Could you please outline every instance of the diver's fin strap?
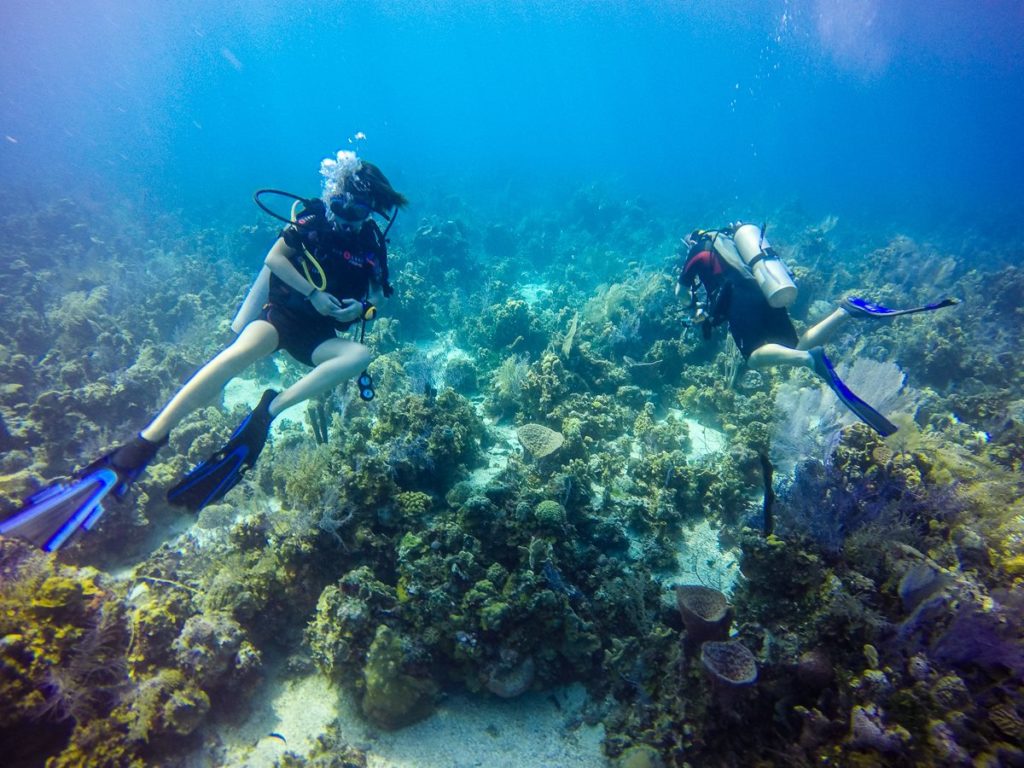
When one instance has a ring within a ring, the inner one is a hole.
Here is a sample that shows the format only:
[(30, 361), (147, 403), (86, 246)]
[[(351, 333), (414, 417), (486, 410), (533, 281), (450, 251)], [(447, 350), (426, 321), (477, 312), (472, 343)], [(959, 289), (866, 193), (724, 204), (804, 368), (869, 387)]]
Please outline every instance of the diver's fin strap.
[(922, 306), (902, 309), (889, 308), (858, 296), (851, 296), (844, 299), (842, 303), (843, 308), (853, 313), (873, 317), (893, 317), (931, 311), (960, 304), (960, 299), (949, 297)]
[(822, 349), (818, 347), (809, 351), (814, 360), (814, 370), (820, 376), (839, 398), (858, 418), (877, 432), (881, 437), (887, 437), (897, 431), (898, 427), (860, 398), (843, 382), (834, 369), (831, 362)]

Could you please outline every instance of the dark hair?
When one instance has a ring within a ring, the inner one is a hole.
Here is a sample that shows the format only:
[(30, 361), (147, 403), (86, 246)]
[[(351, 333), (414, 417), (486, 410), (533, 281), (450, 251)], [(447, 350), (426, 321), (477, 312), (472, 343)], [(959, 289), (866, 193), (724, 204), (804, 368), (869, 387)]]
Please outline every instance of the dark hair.
[(374, 210), (381, 213), (385, 213), (394, 207), (403, 208), (408, 202), (405, 196), (395, 190), (381, 170), (374, 164), (366, 161), (362, 161), (359, 169), (345, 185), (351, 184), (355, 190), (369, 194)]

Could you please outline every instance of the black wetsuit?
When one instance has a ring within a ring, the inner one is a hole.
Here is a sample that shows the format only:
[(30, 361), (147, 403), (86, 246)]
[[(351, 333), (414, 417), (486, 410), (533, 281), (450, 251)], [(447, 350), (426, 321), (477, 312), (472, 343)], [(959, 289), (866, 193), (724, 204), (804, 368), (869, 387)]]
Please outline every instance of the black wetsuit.
[[(302, 275), (304, 263), (314, 285), (320, 285), (323, 277), (306, 256), (306, 250), (319, 262), (326, 276), (326, 286), (321, 289), (339, 299), (366, 300), (372, 282), (382, 287), (387, 296), (390, 292), (385, 241), (376, 223), (368, 219), (358, 231), (338, 229), (325, 221), (310, 218), (303, 221), (303, 226), (287, 226), (280, 234), (292, 252), (291, 262)], [(268, 302), (261, 317), (272, 324), (279, 334), (279, 349), (285, 350), (300, 362), (313, 367), (312, 354), (319, 345), (352, 325), (318, 313), (309, 301), (272, 273), (270, 280)]]
[(691, 288), (698, 279), (707, 293), (709, 301), (708, 313), (712, 323), (728, 322), (730, 332), (745, 360), (758, 348), (771, 342), (790, 348), (797, 347), (799, 338), (786, 309), (771, 307), (753, 277), (742, 274), (719, 255), (707, 239), (691, 248), (689, 258), (679, 279), (685, 288)]

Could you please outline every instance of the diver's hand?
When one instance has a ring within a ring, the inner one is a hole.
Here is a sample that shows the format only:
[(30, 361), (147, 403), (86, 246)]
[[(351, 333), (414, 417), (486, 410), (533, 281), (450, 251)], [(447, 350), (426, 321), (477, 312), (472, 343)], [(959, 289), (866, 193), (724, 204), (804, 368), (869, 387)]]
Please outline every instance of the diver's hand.
[(343, 322), (352, 322), (361, 319), (363, 315), (363, 306), (362, 302), (354, 299), (341, 299), (341, 311), (333, 316)]
[(339, 320), (346, 321), (341, 315), (344, 311), (342, 304), (337, 298), (326, 292), (317, 289), (307, 298), (317, 312), (322, 315), (332, 317)]

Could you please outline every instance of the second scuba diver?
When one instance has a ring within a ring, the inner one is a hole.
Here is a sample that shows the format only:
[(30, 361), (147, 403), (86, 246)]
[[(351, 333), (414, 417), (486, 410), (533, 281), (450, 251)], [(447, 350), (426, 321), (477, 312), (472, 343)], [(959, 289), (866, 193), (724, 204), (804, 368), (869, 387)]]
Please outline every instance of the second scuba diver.
[[(786, 308), (796, 298), (796, 287), (789, 272), (765, 238), (763, 228), (752, 224), (737, 223), (718, 230), (696, 230), (686, 237), (687, 259), (676, 288), (677, 295), (682, 287), (689, 291), (695, 321), (701, 325), (705, 338), (710, 338), (712, 326), (726, 323), (746, 363), (754, 369), (779, 365), (805, 367), (814, 371), (859, 418), (884, 437), (894, 433), (897, 427), (853, 393), (837, 375), (823, 347), (850, 318), (886, 318), (938, 309), (960, 303), (950, 297), (923, 306), (906, 309), (890, 309), (858, 297), (848, 297), (828, 316), (798, 336)], [(698, 302), (698, 283), (704, 288), (706, 301)]]
[(311, 370), (282, 392), (266, 389), (260, 401), (222, 447), (168, 491), (168, 502), (196, 511), (222, 498), (255, 462), (265, 444), (272, 420), (285, 409), (332, 389), (360, 373), (360, 394), (365, 399), (372, 397), (372, 383), (365, 371), (371, 355), (364, 343), (339, 337), (337, 332), (372, 319), (381, 300), (391, 295), (385, 235), (373, 219), (374, 212), (390, 222), (408, 200), (395, 190), (378, 167), (347, 152), (337, 152), (337, 158), (322, 161), (323, 198), (308, 200), (274, 190), (263, 190), (295, 199), (292, 218), (277, 216), (256, 197), (263, 209), (288, 223), (267, 254), (262, 272), (231, 327), (238, 335), (232, 343), (200, 368), (136, 437), (77, 473), (69, 483), (55, 483), (29, 498), (17, 514), (0, 524), (0, 534), (25, 537), (50, 552), (60, 547), (78, 530), (91, 528), (102, 512), (101, 503), (109, 493), (121, 499), (167, 441), (169, 434), (187, 415), (210, 402), (230, 381), (250, 365), (282, 348)]

